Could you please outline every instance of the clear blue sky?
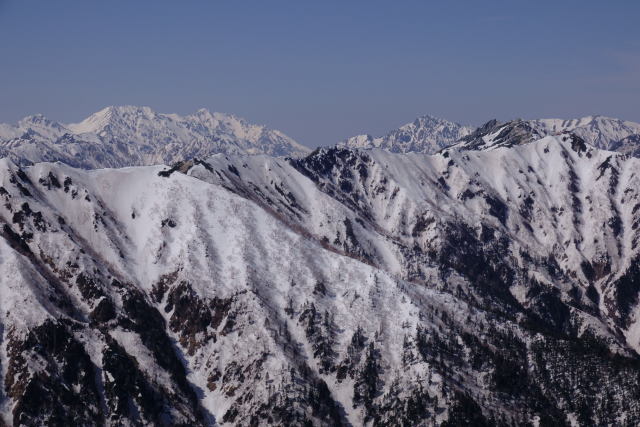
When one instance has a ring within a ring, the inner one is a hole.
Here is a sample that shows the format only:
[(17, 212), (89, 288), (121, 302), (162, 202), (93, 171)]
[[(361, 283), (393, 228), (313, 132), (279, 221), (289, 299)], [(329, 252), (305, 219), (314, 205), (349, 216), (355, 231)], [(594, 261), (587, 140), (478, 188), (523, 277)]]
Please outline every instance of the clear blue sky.
[(147, 105), (161, 112), (189, 113), (201, 107), (233, 113), (281, 130), (308, 146), (330, 144), (357, 133), (380, 134), (426, 113), (474, 125), (495, 117), (499, 119), (602, 114), (640, 122), (640, 1), (390, 1), (171, 0), (142, 1), (0, 0), (0, 122), (13, 122), (27, 114), (40, 113), (62, 122), (75, 121), (107, 105)]

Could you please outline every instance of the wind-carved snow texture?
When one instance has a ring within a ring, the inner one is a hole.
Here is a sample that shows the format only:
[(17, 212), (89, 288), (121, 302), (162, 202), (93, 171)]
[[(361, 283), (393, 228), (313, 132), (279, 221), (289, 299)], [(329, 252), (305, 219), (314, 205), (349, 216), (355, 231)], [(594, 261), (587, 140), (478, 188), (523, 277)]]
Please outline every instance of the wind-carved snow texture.
[(547, 136), (528, 142), (516, 137), (523, 128), (491, 125), (470, 139), (433, 155), (327, 147), (295, 161), (265, 156), (216, 155), (173, 165), (87, 171), (52, 162), (22, 167), (7, 159), (0, 161), (0, 244), (1, 416), (6, 425), (214, 425), (565, 425), (637, 425), (640, 421), (640, 322), (639, 313), (640, 159), (595, 148), (574, 134)]
[(279, 131), (248, 123), (243, 119), (230, 115), (210, 112), (202, 108), (192, 115), (160, 114), (146, 107), (122, 106), (105, 108), (76, 124), (61, 124), (50, 120), (41, 115), (27, 117), (15, 125), (0, 124), (0, 154), (11, 158), (15, 163), (22, 164), (45, 161), (60, 161), (73, 166), (90, 169), (95, 168), (167, 164), (195, 157), (203, 158), (215, 153), (252, 154), (267, 154), (275, 156), (301, 156), (311, 151)]

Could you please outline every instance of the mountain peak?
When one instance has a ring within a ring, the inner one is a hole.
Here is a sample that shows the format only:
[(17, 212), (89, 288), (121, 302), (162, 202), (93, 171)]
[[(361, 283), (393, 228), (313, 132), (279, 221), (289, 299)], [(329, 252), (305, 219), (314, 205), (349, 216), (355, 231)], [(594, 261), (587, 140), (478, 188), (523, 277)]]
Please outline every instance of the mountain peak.
[(450, 121), (429, 114), (425, 114), (425, 115), (418, 116), (413, 122), (413, 123), (418, 124), (433, 122), (445, 122), (450, 123)]
[(28, 116), (27, 116), (22, 119), (18, 122), (18, 126), (28, 126), (49, 127), (53, 127), (60, 128), (61, 126), (60, 124), (48, 118), (44, 115), (40, 113)]
[(74, 133), (83, 133), (94, 132), (98, 133), (107, 126), (117, 121), (133, 121), (141, 119), (146, 120), (153, 120), (157, 118), (158, 114), (148, 106), (140, 106), (124, 105), (122, 106), (109, 106), (91, 115), (79, 123), (66, 125)]
[(197, 110), (193, 115), (197, 116), (212, 117), (218, 113), (210, 111), (209, 109), (205, 108), (201, 108)]
[(353, 148), (379, 148), (394, 152), (412, 152), (433, 153), (454, 143), (464, 136), (470, 134), (472, 129), (450, 121), (429, 115), (423, 115), (381, 137), (373, 137), (369, 135), (359, 135), (343, 141), (338, 145)]

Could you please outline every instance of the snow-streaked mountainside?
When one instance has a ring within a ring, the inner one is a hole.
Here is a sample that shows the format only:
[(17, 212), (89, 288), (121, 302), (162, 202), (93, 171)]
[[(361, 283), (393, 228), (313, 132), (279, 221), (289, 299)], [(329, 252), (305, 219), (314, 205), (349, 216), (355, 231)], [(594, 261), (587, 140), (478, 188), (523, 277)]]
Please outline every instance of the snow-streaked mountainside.
[(518, 137), (529, 142), (550, 135), (557, 135), (569, 132), (579, 136), (589, 144), (602, 149), (622, 152), (636, 157), (640, 156), (640, 124), (628, 121), (600, 116), (590, 116), (577, 119), (559, 119), (515, 120), (504, 123), (493, 120), (475, 130), (449, 121), (428, 116), (423, 116), (410, 123), (390, 132), (385, 137), (373, 137), (369, 135), (359, 135), (348, 139), (338, 144), (339, 147), (345, 147), (365, 149), (380, 148), (391, 152), (402, 153), (414, 152), (432, 154), (461, 141), (468, 141), (478, 135), (484, 135), (489, 131), (493, 132), (503, 128), (518, 128)]
[(172, 165), (86, 171), (55, 162), (22, 167), (7, 159), (0, 160), (0, 337), (0, 424), (12, 425), (527, 425), (637, 425), (640, 421), (640, 245), (640, 159), (592, 147), (576, 134), (546, 136), (530, 141), (518, 137), (521, 127), (488, 127), (471, 138), (436, 154), (396, 154), (377, 149), (322, 148), (301, 159), (219, 154)]
[(341, 147), (369, 149), (367, 148), (378, 148), (397, 153), (417, 152), (431, 154), (454, 143), (472, 132), (473, 128), (468, 127), (452, 122), (427, 115), (416, 119), (412, 122), (398, 128), (381, 137), (374, 137), (370, 135), (360, 135), (349, 138), (337, 145)]
[(160, 114), (147, 107), (119, 106), (106, 108), (75, 124), (63, 124), (52, 121), (41, 115), (29, 116), (14, 125), (0, 124), (0, 155), (9, 157), (18, 164), (46, 161), (60, 161), (76, 167), (87, 168), (119, 167), (140, 165), (169, 164), (189, 158), (203, 158), (215, 153), (238, 154), (267, 154), (275, 156), (299, 156), (309, 153), (309, 149), (299, 144), (281, 132), (249, 123), (243, 119), (230, 115), (210, 112), (202, 108), (192, 115)]

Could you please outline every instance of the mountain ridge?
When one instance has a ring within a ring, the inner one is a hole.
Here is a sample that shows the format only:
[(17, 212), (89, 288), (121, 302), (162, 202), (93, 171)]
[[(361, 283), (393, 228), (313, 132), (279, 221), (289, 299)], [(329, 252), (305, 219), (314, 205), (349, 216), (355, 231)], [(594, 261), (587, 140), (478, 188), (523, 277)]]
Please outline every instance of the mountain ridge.
[[(169, 164), (194, 158), (204, 158), (213, 153), (242, 154), (263, 154), (298, 157), (308, 154), (311, 150), (297, 143), (281, 132), (252, 124), (237, 116), (221, 113), (212, 113), (204, 108), (184, 116), (158, 113), (148, 107), (126, 106), (109, 106), (95, 113), (78, 123), (62, 124), (51, 120), (40, 114), (25, 117), (15, 125), (0, 124), (0, 155), (8, 156), (18, 163), (46, 161), (61, 161), (73, 166), (86, 168), (117, 167), (154, 164)], [(570, 132), (584, 139), (587, 143), (604, 149), (620, 151), (630, 155), (640, 155), (640, 124), (602, 116), (588, 116), (578, 119), (557, 119), (515, 120), (503, 123), (490, 121), (496, 129), (507, 126), (520, 128), (520, 138), (531, 140), (544, 136)], [(419, 152), (431, 154), (468, 139), (487, 124), (475, 129), (425, 114), (382, 137), (361, 135), (344, 140), (337, 146), (356, 148), (379, 148), (398, 153)]]
[(43, 424), (75, 423), (206, 425), (220, 424), (355, 425), (471, 425), (636, 423), (640, 418), (640, 405), (632, 397), (640, 393), (640, 270), (640, 192), (639, 159), (592, 147), (569, 133), (483, 149), (448, 148), (432, 155), (326, 146), (301, 159), (221, 154), (173, 165), (83, 171), (57, 162), (22, 167), (5, 158), (0, 163), (0, 257), (4, 278), (0, 290), (0, 366), (3, 373), (0, 412), (6, 423)]
[(263, 153), (278, 156), (297, 156), (306, 154), (310, 151), (281, 132), (261, 126), (251, 124), (242, 118), (222, 113), (212, 113), (205, 109), (199, 109), (196, 113), (184, 116), (158, 113), (148, 107), (126, 106), (111, 106), (98, 111), (80, 122), (67, 125), (52, 121), (41, 115), (28, 116), (14, 125), (0, 124), (0, 149), (5, 156), (10, 156), (16, 162), (60, 161), (82, 168), (117, 167), (165, 163), (169, 164), (192, 157), (203, 157), (218, 152), (242, 154), (254, 154)]
[(471, 136), (492, 129), (496, 132), (504, 127), (520, 129), (520, 137), (530, 141), (548, 135), (557, 135), (563, 133), (571, 133), (583, 139), (589, 144), (605, 150), (618, 151), (637, 156), (640, 149), (637, 141), (640, 136), (640, 124), (633, 122), (599, 115), (587, 116), (577, 119), (517, 119), (505, 122), (491, 120), (476, 129), (426, 115), (387, 133), (381, 137), (373, 137), (369, 134), (354, 136), (336, 145), (340, 147), (361, 148), (380, 148), (388, 151), (401, 153), (416, 152), (432, 154), (463, 141), (468, 141)]

